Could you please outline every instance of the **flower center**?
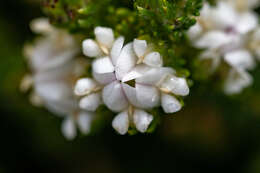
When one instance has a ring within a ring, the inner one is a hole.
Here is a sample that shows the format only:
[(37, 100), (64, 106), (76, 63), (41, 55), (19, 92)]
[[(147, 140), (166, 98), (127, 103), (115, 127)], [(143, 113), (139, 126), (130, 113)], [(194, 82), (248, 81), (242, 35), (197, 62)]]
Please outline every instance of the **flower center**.
[[(136, 83), (134, 79), (126, 82), (123, 83), (125, 83), (132, 87), (136, 87), (135, 86)], [(120, 80), (120, 82), (121, 82), (121, 81)]]

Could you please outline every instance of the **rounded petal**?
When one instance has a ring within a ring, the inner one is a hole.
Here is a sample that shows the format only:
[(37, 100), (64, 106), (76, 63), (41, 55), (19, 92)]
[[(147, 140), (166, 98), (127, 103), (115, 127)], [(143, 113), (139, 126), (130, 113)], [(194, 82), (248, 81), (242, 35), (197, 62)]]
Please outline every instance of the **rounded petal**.
[(134, 39), (133, 46), (135, 54), (139, 57), (145, 56), (144, 55), (146, 52), (147, 48), (147, 44), (145, 40), (142, 40)]
[(189, 88), (187, 84), (187, 82), (185, 78), (182, 78), (176, 77), (172, 75), (168, 75), (161, 84), (161, 88), (163, 88), (177, 95), (184, 96), (188, 95), (189, 93)]
[(191, 41), (193, 41), (198, 38), (203, 31), (203, 29), (199, 23), (197, 23), (189, 29), (187, 33), (188, 36)]
[(257, 27), (258, 23), (258, 18), (254, 13), (246, 12), (248, 13), (243, 13), (240, 17), (238, 22), (236, 26), (236, 29), (239, 33), (244, 34), (245, 34), (251, 31)]
[(110, 73), (99, 74), (94, 72), (92, 72), (92, 74), (95, 80), (101, 84), (104, 85), (112, 82), (116, 80), (116, 77), (114, 72)]
[(124, 37), (119, 37), (114, 43), (112, 48), (110, 54), (113, 64), (116, 64), (119, 56), (123, 47), (124, 41)]
[(73, 120), (69, 117), (67, 118), (64, 120), (63, 120), (61, 129), (63, 134), (65, 138), (69, 140), (73, 140), (75, 138), (76, 134), (76, 128)]
[(159, 105), (160, 101), (160, 94), (159, 90), (155, 87), (146, 85), (138, 84), (136, 84), (136, 96), (140, 106), (139, 107), (147, 109), (152, 108)]
[(91, 128), (91, 123), (93, 118), (93, 114), (88, 112), (80, 112), (77, 119), (77, 123), (80, 130), (83, 134), (88, 134), (90, 132)]
[(175, 72), (175, 70), (171, 68), (163, 67), (159, 68), (152, 68), (146, 72), (141, 77), (137, 78), (136, 77), (136, 82), (140, 84), (155, 85), (167, 75), (172, 74), (176, 73)]
[(136, 93), (136, 89), (134, 87), (127, 85), (129, 84), (122, 83), (122, 85), (123, 89), (128, 101), (133, 105), (136, 107), (139, 107), (140, 105), (137, 99)]
[(96, 27), (94, 31), (96, 38), (96, 39), (101, 45), (106, 47), (107, 48), (111, 48), (113, 44), (114, 40), (114, 36), (113, 31), (111, 28), (103, 27)]
[(39, 83), (35, 85), (35, 91), (42, 99), (50, 101), (60, 101), (65, 98), (71, 96), (72, 94), (70, 86), (63, 82), (55, 81), (52, 82), (40, 83)]
[(136, 65), (137, 58), (134, 53), (132, 48), (133, 44), (131, 43), (129, 43), (125, 46), (124, 46), (118, 58), (116, 65), (116, 75), (118, 80), (121, 80), (124, 76), (125, 75)]
[(256, 64), (252, 56), (248, 51), (244, 50), (235, 50), (237, 51), (230, 52), (226, 54), (225, 54), (224, 58), (227, 63), (232, 66), (236, 68), (251, 69), (253, 69), (254, 68)]
[(91, 39), (86, 39), (88, 40), (84, 40), (82, 44), (83, 50), (83, 54), (89, 57), (97, 57), (102, 55), (101, 49), (100, 49), (98, 45), (95, 41)]
[(224, 45), (231, 43), (231, 42), (233, 39), (234, 38), (225, 33), (220, 31), (211, 31), (206, 33), (203, 36), (194, 43), (194, 46), (198, 48), (206, 48), (213, 49), (218, 48)]
[(62, 116), (67, 115), (72, 113), (70, 112), (74, 112), (77, 108), (78, 110), (78, 103), (76, 99), (69, 98), (65, 98), (67, 99), (64, 99), (56, 101), (44, 100), (44, 105), (49, 111), (58, 116)]
[(97, 88), (97, 84), (93, 79), (87, 78), (81, 78), (83, 79), (79, 79), (76, 83), (74, 90), (74, 93), (79, 96), (82, 96), (87, 94), (91, 92), (91, 90), (93, 90), (96, 86)]
[(99, 106), (101, 103), (101, 94), (99, 93), (94, 93), (92, 94), (91, 94), (82, 98), (79, 103), (80, 108), (84, 110), (91, 111), (96, 111), (96, 110)]
[(121, 85), (118, 81), (115, 81), (111, 83), (104, 87), (102, 94), (103, 101), (106, 106), (111, 110), (117, 112), (123, 111), (123, 110), (127, 108), (128, 104), (127, 100), (123, 92)]
[(162, 106), (163, 109), (165, 113), (174, 113), (179, 111), (182, 107), (179, 101), (173, 96), (166, 94), (162, 94), (161, 102)]
[(151, 67), (148, 66), (144, 64), (140, 64), (136, 66), (128, 73), (122, 78), (122, 82), (125, 82), (135, 79), (142, 77), (147, 71), (151, 70)]
[(127, 133), (129, 126), (129, 122), (128, 113), (125, 111), (126, 112), (122, 112), (115, 117), (112, 122), (112, 126), (119, 134), (124, 135)]
[(36, 19), (35, 19), (31, 22), (30, 27), (33, 32), (41, 34), (47, 34), (52, 32), (53, 31), (53, 27), (50, 24), (48, 19), (46, 18), (38, 18)]
[(253, 83), (253, 79), (250, 74), (242, 69), (237, 69), (233, 68), (229, 73), (229, 74), (226, 81), (224, 85), (224, 89), (225, 93), (229, 95), (236, 94), (240, 93), (243, 89), (249, 86)]
[(135, 109), (133, 117), (133, 120), (137, 130), (141, 132), (142, 133), (146, 132), (149, 126), (153, 119), (153, 116), (142, 110), (136, 109)]
[(112, 62), (109, 57), (105, 57), (103, 58), (99, 58), (95, 60), (94, 61), (92, 64), (92, 68), (94, 73), (96, 73), (101, 74), (114, 72), (114, 70), (115, 70), (113, 65)]
[(149, 66), (154, 67), (161, 67), (163, 63), (162, 60), (162, 59), (159, 53), (157, 52), (151, 52), (153, 53), (148, 53), (150, 54), (146, 55), (143, 62)]
[(222, 29), (225, 29), (231, 26), (234, 26), (237, 22), (239, 18), (238, 13), (234, 10), (236, 9), (229, 4), (230, 3), (222, 2), (218, 2), (216, 8), (211, 9), (210, 12), (210, 18), (214, 24), (214, 27)]

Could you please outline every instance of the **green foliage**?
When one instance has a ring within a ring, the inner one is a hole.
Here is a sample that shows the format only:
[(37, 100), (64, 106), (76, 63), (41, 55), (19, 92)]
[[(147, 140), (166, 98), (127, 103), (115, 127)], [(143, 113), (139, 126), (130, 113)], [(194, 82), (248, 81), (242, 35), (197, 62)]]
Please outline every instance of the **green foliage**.
[(106, 26), (114, 29), (116, 36), (123, 35), (127, 41), (131, 41), (135, 38), (145, 39), (154, 45), (155, 49), (163, 55), (164, 61), (166, 66), (170, 66), (181, 72), (181, 76), (189, 77), (189, 72), (184, 69), (187, 64), (187, 59), (186, 54), (187, 46), (184, 35), (184, 32), (196, 22), (195, 17), (199, 15), (199, 11), (203, 4), (203, 0), (120, 0), (75, 0), (71, 1), (67, 0), (46, 0), (44, 10), (51, 20), (54, 25), (65, 28), (69, 30), (73, 33), (78, 33), (83, 34), (84, 38), (92, 36), (93, 38), (93, 29), (97, 26)]

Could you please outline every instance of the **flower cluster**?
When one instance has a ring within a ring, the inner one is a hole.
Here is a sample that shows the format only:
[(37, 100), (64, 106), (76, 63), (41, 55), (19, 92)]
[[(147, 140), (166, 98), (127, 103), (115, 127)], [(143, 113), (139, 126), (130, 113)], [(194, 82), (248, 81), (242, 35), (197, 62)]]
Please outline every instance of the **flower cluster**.
[(201, 16), (198, 17), (197, 24), (190, 28), (188, 35), (194, 46), (197, 48), (206, 49), (200, 56), (201, 60), (209, 59), (212, 61), (211, 70), (215, 71), (222, 61), (230, 67), (224, 86), (224, 91), (228, 94), (233, 94), (241, 92), (246, 87), (252, 83), (252, 78), (247, 71), (253, 69), (256, 63), (253, 57), (254, 54), (259, 55), (259, 41), (260, 33), (258, 27), (258, 16), (253, 12), (252, 8), (259, 4), (259, 1), (255, 0), (219, 0), (216, 6), (211, 6), (206, 3), (201, 11)]
[(119, 37), (115, 39), (112, 29), (103, 27), (96, 27), (94, 31), (96, 40), (90, 39), (83, 40), (83, 53), (88, 57), (95, 58), (92, 63), (92, 74), (93, 78), (83, 78), (78, 80), (75, 86), (74, 93), (81, 98), (79, 104), (81, 109), (94, 112), (101, 104), (105, 104), (111, 111), (119, 113), (114, 119), (112, 123), (113, 128), (120, 134), (127, 134), (129, 127), (135, 128), (142, 133), (146, 132), (154, 116), (145, 111), (161, 105), (163, 109), (166, 113), (173, 113), (179, 111), (182, 106), (178, 98), (180, 96), (185, 96), (189, 94), (189, 88), (185, 78), (177, 77), (175, 70), (171, 68), (163, 67), (163, 61), (159, 52), (153, 52), (152, 45), (148, 45), (146, 41), (135, 39), (134, 41), (124, 45), (124, 37)]
[(75, 57), (79, 52), (76, 41), (69, 34), (62, 30), (58, 30), (50, 25), (47, 19), (37, 19), (32, 22), (31, 27), (34, 32), (43, 36), (32, 45), (27, 45), (25, 48), (25, 52), (31, 71), (31, 73), (25, 76), (20, 87), (23, 91), (27, 91), (31, 87), (33, 87), (31, 94), (31, 101), (34, 105), (45, 106), (50, 111), (57, 115), (64, 116), (65, 119), (62, 124), (62, 132), (67, 139), (73, 139), (76, 135), (76, 124), (82, 133), (88, 133), (90, 130), (90, 125), (93, 118), (93, 113), (80, 109), (78, 105), (78, 101), (73, 92), (73, 88), (77, 78), (84, 72), (85, 62)]

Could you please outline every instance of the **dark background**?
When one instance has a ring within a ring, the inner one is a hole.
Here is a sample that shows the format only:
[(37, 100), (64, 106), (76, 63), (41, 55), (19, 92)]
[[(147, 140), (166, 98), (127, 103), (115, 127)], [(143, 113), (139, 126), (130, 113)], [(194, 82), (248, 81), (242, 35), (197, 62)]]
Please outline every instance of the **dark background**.
[(161, 172), (212, 172), (260, 173), (260, 68), (253, 71), (255, 81), (254, 85), (239, 96), (229, 97), (212, 91), (207, 86), (193, 87), (191, 94), (186, 100), (186, 106), (182, 111), (173, 115), (163, 115), (160, 127), (152, 134), (129, 136), (120, 136), (116, 134), (109, 123), (100, 131), (87, 137), (81, 136), (71, 142), (66, 141), (61, 134), (60, 129), (61, 119), (54, 116), (43, 109), (35, 108), (29, 103), (27, 95), (20, 93), (19, 86), (22, 77), (26, 72), (26, 65), (22, 53), (22, 49), (25, 42), (32, 40), (34, 36), (27, 25), (32, 19), (43, 15), (36, 0), (5, 0), (0, 3), (0, 135), (0, 173), (19, 172), (32, 172), (43, 173), (62, 172), (115, 173), (124, 172), (128, 173)]

